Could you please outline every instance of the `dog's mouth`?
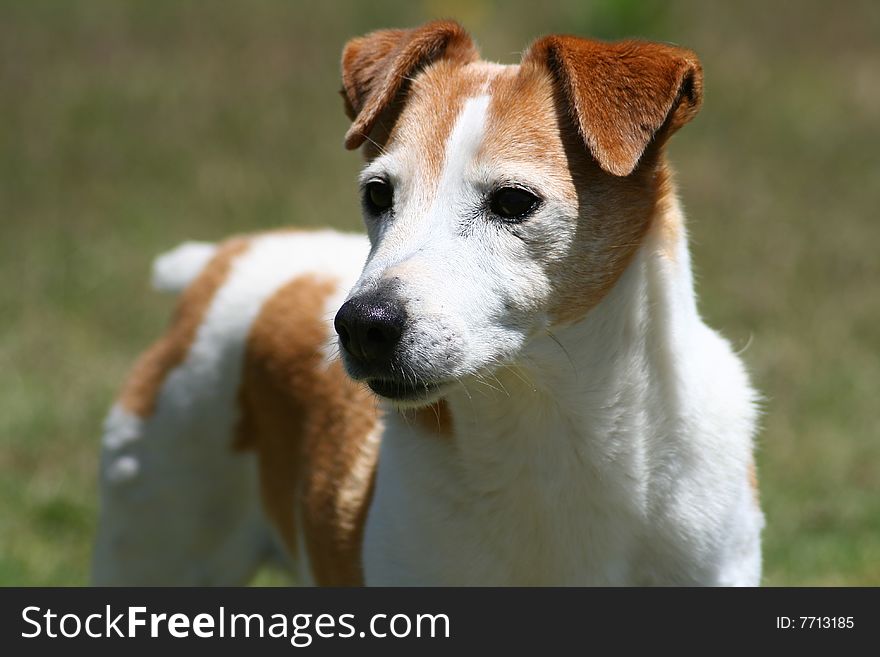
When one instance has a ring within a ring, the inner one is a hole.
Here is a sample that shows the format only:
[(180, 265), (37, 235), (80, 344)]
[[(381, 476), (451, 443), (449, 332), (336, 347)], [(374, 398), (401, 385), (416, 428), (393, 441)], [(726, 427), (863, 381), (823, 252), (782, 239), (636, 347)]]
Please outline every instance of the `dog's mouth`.
[(367, 380), (367, 384), (374, 393), (383, 398), (397, 402), (424, 402), (435, 397), (440, 389), (447, 383), (445, 382), (413, 381), (404, 381), (374, 378)]

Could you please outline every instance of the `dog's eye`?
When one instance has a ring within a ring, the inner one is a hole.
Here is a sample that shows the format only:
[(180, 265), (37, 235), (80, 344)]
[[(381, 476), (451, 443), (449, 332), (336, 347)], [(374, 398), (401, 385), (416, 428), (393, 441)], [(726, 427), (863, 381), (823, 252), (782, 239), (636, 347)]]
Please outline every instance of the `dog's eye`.
[(493, 214), (502, 219), (513, 222), (520, 221), (533, 212), (540, 202), (539, 198), (530, 192), (516, 187), (504, 187), (494, 192), (490, 199), (490, 209)]
[(371, 181), (365, 186), (363, 195), (364, 205), (371, 214), (378, 215), (385, 213), (393, 206), (393, 187), (386, 181), (377, 179)]

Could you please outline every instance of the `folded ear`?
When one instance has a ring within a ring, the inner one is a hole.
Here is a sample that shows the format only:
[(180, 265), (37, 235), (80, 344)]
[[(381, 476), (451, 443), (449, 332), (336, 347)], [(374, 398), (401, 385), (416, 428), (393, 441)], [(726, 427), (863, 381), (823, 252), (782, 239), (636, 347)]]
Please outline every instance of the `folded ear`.
[(696, 54), (685, 49), (663, 44), (634, 41), (608, 43), (567, 36), (543, 37), (533, 44), (523, 58), (523, 64), (547, 67), (561, 89), (564, 101), (587, 147), (602, 169), (617, 176), (626, 176), (633, 172), (652, 139), (665, 139), (696, 115), (702, 100), (702, 70)]
[(438, 59), (447, 59), (464, 63), (478, 59), (479, 55), (470, 37), (459, 24), (451, 21), (434, 21), (417, 28), (406, 30), (381, 30), (349, 41), (344, 48), (342, 60), (342, 79), (346, 113), (353, 122), (345, 137), (345, 148), (356, 149), (366, 139), (382, 114), (395, 100), (407, 81), (421, 69)]

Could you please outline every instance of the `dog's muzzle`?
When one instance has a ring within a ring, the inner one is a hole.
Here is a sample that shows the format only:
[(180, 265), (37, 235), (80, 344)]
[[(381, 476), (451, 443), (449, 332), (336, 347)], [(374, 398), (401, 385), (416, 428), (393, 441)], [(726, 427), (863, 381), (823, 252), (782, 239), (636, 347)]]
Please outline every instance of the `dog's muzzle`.
[(353, 297), (343, 304), (335, 318), (334, 324), (344, 356), (345, 363), (350, 376), (355, 379), (364, 381), (377, 395), (399, 402), (422, 403), (433, 397), (447, 382), (439, 380), (429, 380), (420, 374), (402, 344), (407, 331), (408, 319), (404, 304), (391, 292), (379, 289)]

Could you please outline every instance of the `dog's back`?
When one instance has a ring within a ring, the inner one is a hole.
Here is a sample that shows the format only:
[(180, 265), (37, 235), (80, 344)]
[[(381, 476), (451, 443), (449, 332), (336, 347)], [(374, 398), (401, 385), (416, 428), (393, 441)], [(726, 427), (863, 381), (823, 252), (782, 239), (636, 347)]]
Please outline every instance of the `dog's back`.
[[(368, 249), (365, 238), (331, 232), (288, 231), (236, 238), (219, 245), (186, 245), (156, 260), (153, 283), (164, 289), (183, 291), (168, 331), (136, 362), (106, 423), (102, 447), (100, 524), (94, 559), (94, 581), (98, 584), (233, 584), (245, 582), (263, 559), (273, 555), (299, 555), (301, 580), (329, 584), (360, 583), (359, 534), (373, 476), (379, 418), (375, 401), (343, 373), (331, 339), (333, 314), (358, 273)], [(308, 568), (305, 551), (318, 556)]]

